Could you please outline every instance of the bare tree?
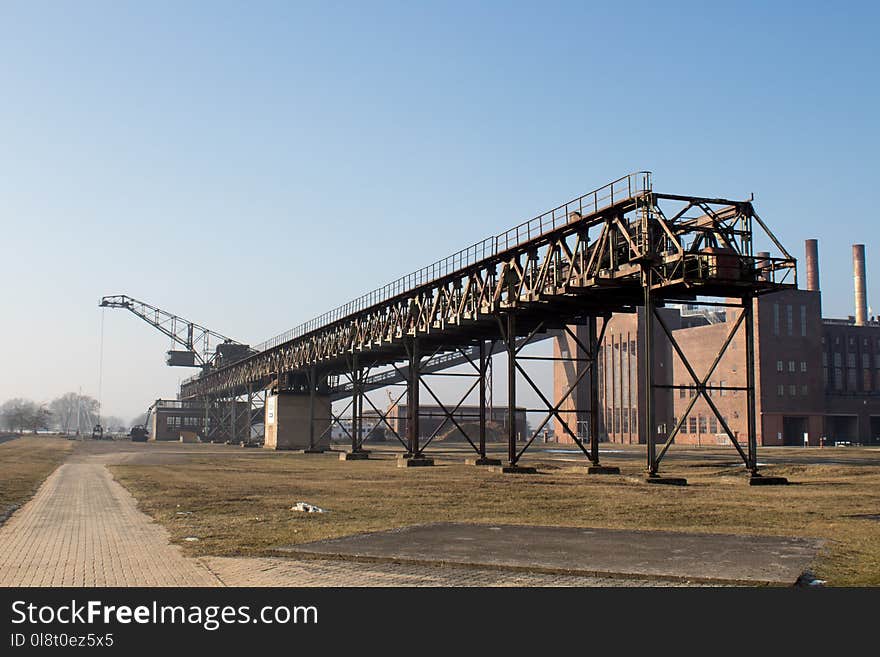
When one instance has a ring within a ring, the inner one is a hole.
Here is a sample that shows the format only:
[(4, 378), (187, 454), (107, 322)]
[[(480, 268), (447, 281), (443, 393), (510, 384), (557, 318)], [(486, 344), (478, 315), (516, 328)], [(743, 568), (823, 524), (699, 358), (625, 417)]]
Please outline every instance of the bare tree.
[(22, 398), (15, 398), (5, 401), (0, 408), (0, 421), (8, 430), (20, 433), (27, 429), (34, 431), (48, 427), (48, 421), (51, 415), (48, 409), (30, 400)]
[(33, 404), (29, 414), (26, 420), (26, 425), (33, 433), (37, 433), (38, 431), (50, 428), (50, 421), (52, 417), (51, 411), (47, 408), (45, 404)]
[(49, 407), (53, 414), (58, 429), (64, 433), (78, 432), (89, 433), (97, 420), (98, 406), (98, 401), (91, 397), (73, 392), (69, 392), (52, 401)]

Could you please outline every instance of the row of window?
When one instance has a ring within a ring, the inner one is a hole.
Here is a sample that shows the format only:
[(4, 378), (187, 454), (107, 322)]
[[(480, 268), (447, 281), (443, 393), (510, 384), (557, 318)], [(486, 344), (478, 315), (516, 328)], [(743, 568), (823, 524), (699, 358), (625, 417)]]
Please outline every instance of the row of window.
[(638, 433), (637, 409), (633, 408), (617, 408), (610, 412), (610, 409), (606, 409), (605, 414), (606, 429), (610, 433)]
[[(871, 343), (874, 343), (876, 351), (880, 354), (880, 338), (872, 339), (863, 336), (862, 341), (862, 345), (863, 349), (869, 349)], [(850, 347), (856, 347), (856, 340), (855, 336), (849, 335), (847, 342)], [(836, 334), (833, 338), (833, 343), (836, 347), (840, 345), (840, 336)], [(826, 338), (823, 334), (821, 341), (823, 345), (826, 344)]]
[(166, 426), (170, 428), (173, 427), (195, 427), (204, 425), (204, 418), (197, 417), (166, 416)]
[[(809, 387), (805, 384), (798, 386), (794, 384), (787, 385), (788, 391), (788, 396), (795, 397), (798, 395), (798, 388), (800, 391), (800, 396), (807, 396), (809, 393)], [(777, 386), (777, 396), (782, 397), (786, 395), (786, 386), (781, 384)]]
[[(689, 415), (687, 421), (682, 424), (680, 433), (685, 434), (715, 434), (724, 431), (723, 427), (718, 421), (716, 416), (713, 414), (708, 416), (700, 415)], [(677, 422), (677, 418), (673, 418), (673, 428)], [(723, 415), (724, 423), (727, 423), (727, 418)]]
[[(728, 390), (724, 389), (726, 382), (722, 380), (717, 383), (717, 387), (715, 381), (710, 381), (707, 386), (707, 393), (709, 397), (719, 396), (721, 397), (725, 396), (729, 393), (736, 397), (737, 390)], [(689, 388), (679, 388), (679, 398), (682, 399), (696, 396), (696, 387), (691, 387)]]
[[(846, 370), (846, 390), (852, 392), (859, 392), (857, 382), (858, 374), (858, 370), (853, 367), (851, 367)], [(833, 379), (832, 386), (835, 391), (844, 391), (844, 369), (836, 366), (833, 370)], [(862, 392), (872, 392), (873, 388), (872, 383), (871, 369), (862, 369)], [(823, 367), (823, 383), (827, 389), (829, 386), (829, 368)], [(880, 367), (876, 371), (877, 382), (880, 382)]]
[[(786, 335), (790, 336), (794, 336), (794, 313), (792, 304), (788, 304), (785, 308), (786, 314)], [(781, 335), (781, 329), (780, 306), (778, 303), (773, 303), (773, 334), (777, 336)], [(807, 337), (806, 305), (800, 305), (800, 337)]]
[[(847, 367), (852, 368), (857, 368), (857, 353), (847, 353)], [(871, 358), (869, 353), (861, 353), (861, 367), (866, 369), (871, 367)], [(841, 352), (833, 352), (833, 362), (835, 367), (841, 367), (843, 361)], [(823, 366), (828, 367), (828, 353), (823, 351), (822, 358)], [(875, 356), (875, 367), (880, 368), (880, 353)]]
[[(788, 363), (788, 372), (793, 373), (797, 371), (797, 362), (791, 359)], [(776, 366), (777, 372), (783, 372), (785, 368), (783, 360), (777, 360)], [(807, 372), (807, 361), (800, 361), (800, 372), (804, 373)]]

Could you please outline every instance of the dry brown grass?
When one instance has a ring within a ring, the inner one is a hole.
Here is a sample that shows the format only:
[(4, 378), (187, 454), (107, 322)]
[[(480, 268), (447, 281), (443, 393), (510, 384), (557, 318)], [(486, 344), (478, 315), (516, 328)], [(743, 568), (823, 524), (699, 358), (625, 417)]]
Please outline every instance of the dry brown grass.
[(9, 507), (22, 504), (34, 494), (42, 482), (67, 456), (73, 448), (75, 443), (59, 437), (51, 436), (27, 436), (0, 444), (0, 515)]
[[(449, 460), (431, 468), (398, 469), (390, 459), (341, 463), (332, 455), (267, 454), (261, 451), (212, 457), (194, 456), (185, 463), (159, 466), (123, 465), (111, 467), (117, 479), (132, 491), (143, 509), (169, 529), (175, 542), (192, 535), (201, 541), (181, 543), (190, 555), (262, 555), (279, 546), (407, 525), (440, 521), (506, 523), (816, 537), (826, 539), (826, 547), (814, 567), (819, 576), (834, 585), (880, 585), (880, 522), (852, 516), (880, 512), (880, 466), (832, 465), (797, 465), (765, 468), (764, 473), (785, 475), (797, 484), (784, 487), (749, 487), (740, 467), (676, 463), (675, 471), (688, 477), (689, 487), (648, 486), (640, 480), (640, 459), (625, 460), (621, 477), (588, 477), (579, 469), (548, 461), (540, 474), (532, 476), (499, 475)], [(331, 513), (303, 515), (289, 510), (300, 499), (329, 509)]]

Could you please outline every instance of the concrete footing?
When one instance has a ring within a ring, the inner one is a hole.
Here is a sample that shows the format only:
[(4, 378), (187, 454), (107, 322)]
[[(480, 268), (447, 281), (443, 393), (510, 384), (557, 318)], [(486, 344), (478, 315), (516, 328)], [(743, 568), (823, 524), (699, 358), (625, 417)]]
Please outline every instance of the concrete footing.
[(786, 485), (789, 483), (787, 478), (779, 476), (772, 476), (754, 475), (749, 478), (749, 485), (753, 486), (764, 485), (774, 486), (775, 485)]
[(687, 479), (679, 477), (667, 477), (653, 476), (655, 477), (648, 476), (645, 480), (646, 483), (652, 484), (678, 486), (687, 486)]
[(414, 467), (428, 467), (434, 465), (434, 459), (422, 456), (411, 456), (407, 458), (402, 457), (397, 459), (397, 467), (403, 468)]
[(297, 453), (304, 454), (322, 454), (329, 450), (321, 447), (314, 447), (312, 448), (308, 448), (296, 451)]
[(344, 452), (340, 453), (339, 458), (340, 461), (363, 460), (369, 459), (369, 451), (357, 451), (355, 452)]
[(470, 457), (465, 459), (465, 464), (475, 466), (501, 466), (502, 463), (500, 459), (489, 458), (483, 457)]
[(587, 474), (592, 475), (620, 475), (620, 468), (616, 466), (602, 466), (592, 465), (587, 467)]
[(505, 474), (536, 474), (538, 470), (534, 467), (532, 467), (513, 465), (507, 465), (503, 466), (492, 466), (490, 471)]

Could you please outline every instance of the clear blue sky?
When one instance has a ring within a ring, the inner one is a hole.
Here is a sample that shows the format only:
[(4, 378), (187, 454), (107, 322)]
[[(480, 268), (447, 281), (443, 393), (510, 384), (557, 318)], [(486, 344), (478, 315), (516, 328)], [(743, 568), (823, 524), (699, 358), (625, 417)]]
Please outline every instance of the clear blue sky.
[[(21, 395), (44, 401), (73, 388), (96, 394), (101, 295), (126, 292), (248, 342), (258, 342), (411, 270), (632, 170), (651, 169), (658, 191), (739, 197), (755, 192), (757, 210), (795, 255), (802, 258), (804, 238), (818, 237), (826, 315), (851, 315), (850, 244), (867, 244), (869, 304), (880, 311), (880, 257), (874, 196), (878, 175), (878, 5), (874, 3), (555, 3), (28, 2), (0, 2), (0, 278), (3, 294), (0, 400)], [(129, 418), (159, 396), (173, 396), (183, 371), (163, 366), (167, 340), (125, 312), (108, 311), (105, 320), (104, 411)]]

